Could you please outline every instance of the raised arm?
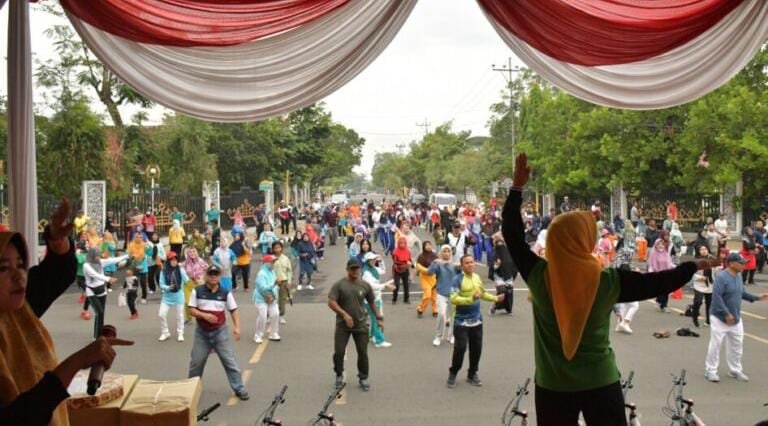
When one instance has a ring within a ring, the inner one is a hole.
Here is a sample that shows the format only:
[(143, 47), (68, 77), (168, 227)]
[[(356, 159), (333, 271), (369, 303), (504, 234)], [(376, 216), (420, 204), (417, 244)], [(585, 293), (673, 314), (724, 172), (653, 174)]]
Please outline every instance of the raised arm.
[(621, 288), (618, 303), (646, 300), (662, 294), (673, 292), (690, 281), (697, 269), (697, 264), (693, 262), (685, 262), (673, 269), (658, 272), (642, 273), (624, 270), (618, 270)]
[(522, 202), (522, 193), (520, 189), (512, 188), (510, 190), (502, 212), (502, 233), (504, 240), (515, 263), (524, 280), (526, 281), (530, 272), (536, 264), (542, 260), (532, 252), (529, 246), (525, 241), (524, 227), (520, 210)]

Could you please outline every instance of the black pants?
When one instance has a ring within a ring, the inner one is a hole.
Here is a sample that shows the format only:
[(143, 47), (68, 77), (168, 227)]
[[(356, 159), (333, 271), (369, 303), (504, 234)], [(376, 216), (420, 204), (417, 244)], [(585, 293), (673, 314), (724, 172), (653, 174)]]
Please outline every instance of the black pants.
[(337, 326), (335, 331), (334, 340), (334, 353), (333, 358), (334, 370), (337, 376), (341, 376), (344, 370), (344, 358), (346, 349), (350, 336), (353, 338), (357, 352), (357, 358), (358, 378), (367, 380), (369, 372), (369, 364), (367, 350), (369, 339), (367, 328), (362, 330), (358, 330), (354, 331), (342, 328)]
[(179, 244), (170, 244), (170, 251), (174, 252), (177, 256), (179, 260), (183, 260), (182, 253), (183, 244), (181, 243)]
[(137, 313), (136, 305), (136, 301), (138, 296), (138, 292), (135, 290), (130, 290), (126, 292), (126, 294), (127, 304), (129, 308), (131, 314), (133, 315)]
[(401, 285), (403, 286), (403, 299), (404, 303), (409, 303), (410, 274), (408, 269), (398, 273), (393, 272), (393, 276), (395, 288), (393, 292), (392, 302), (396, 303), (398, 297), (398, 293)]
[(668, 306), (669, 294), (665, 293), (662, 295), (657, 296), (656, 300), (660, 307), (660, 308), (664, 309)]
[(701, 293), (701, 292), (694, 290), (693, 306), (692, 306), (694, 318), (698, 320), (701, 305), (703, 300), (705, 303), (705, 320), (708, 325), (709, 323), (709, 316), (712, 294)]
[(506, 285), (502, 285), (500, 286), (496, 286), (496, 291), (497, 295), (501, 294), (505, 294), (505, 299), (501, 302), (495, 304), (495, 310), (504, 309), (508, 313), (512, 312), (513, 301), (514, 295), (513, 287)]
[(147, 281), (147, 285), (149, 290), (153, 292), (156, 291), (159, 286), (159, 269), (157, 265), (153, 265), (148, 267)]
[(535, 393), (537, 424), (543, 426), (577, 425), (580, 411), (587, 425), (592, 426), (627, 426), (623, 395), (620, 383), (618, 381), (610, 385), (595, 389), (575, 392), (559, 392), (549, 390), (536, 386)]
[(449, 372), (454, 375), (461, 369), (467, 347), (469, 347), (469, 364), (468, 377), (474, 375), (478, 370), (482, 349), (483, 325), (481, 324), (471, 327), (467, 327), (459, 325), (454, 325), (454, 337), (455, 339), (453, 351), (452, 362)]
[(232, 270), (232, 281), (233, 289), (237, 287), (237, 278), (239, 274), (242, 277), (243, 287), (248, 290), (249, 286), (250, 264), (246, 265), (233, 265)]
[(757, 253), (756, 257), (757, 263), (757, 271), (762, 274), (766, 261), (766, 251), (764, 247), (762, 247), (757, 249)]
[(281, 226), (281, 232), (283, 235), (288, 234), (290, 230), (289, 227), (290, 223), (289, 219), (286, 219), (280, 218)]
[(142, 296), (142, 300), (147, 298), (148, 275), (146, 271), (142, 273), (138, 273), (137, 276), (140, 284)]
[[(77, 276), (76, 278), (76, 282), (78, 286), (81, 290), (84, 295), (86, 290), (85, 280), (84, 275), (83, 277)], [(90, 300), (87, 296), (84, 301), (83, 307), (82, 310), (84, 311), (88, 311), (90, 303)]]
[(94, 339), (98, 338), (100, 334), (101, 329), (104, 323), (105, 308), (106, 304), (106, 293), (101, 296), (89, 296), (88, 298), (93, 309), (95, 314), (94, 321), (94, 326), (93, 335)]
[(742, 273), (742, 279), (744, 284), (755, 284), (754, 281), (755, 270), (753, 269), (751, 270), (743, 270)]

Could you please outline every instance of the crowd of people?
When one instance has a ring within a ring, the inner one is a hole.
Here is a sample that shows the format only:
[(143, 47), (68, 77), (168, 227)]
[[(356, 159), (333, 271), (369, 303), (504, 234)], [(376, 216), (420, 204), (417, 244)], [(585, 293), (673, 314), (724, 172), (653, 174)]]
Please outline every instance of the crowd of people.
[[(384, 290), (391, 290), (391, 303), (411, 304), (411, 280), (418, 279), (422, 295), (414, 314), (420, 319), (431, 312), (435, 322), (433, 346), (454, 345), (447, 386), (453, 388), (467, 351), (469, 355), (468, 384), (483, 386), (478, 374), (483, 342), (482, 300), (489, 303), (488, 315), (513, 312), (515, 278), (520, 275), (527, 284), (534, 313), (538, 423), (557, 424), (581, 412), (589, 423), (623, 412), (623, 405), (599, 410), (600, 401), (621, 399), (617, 365), (610, 350), (607, 328), (615, 316), (615, 332), (633, 334), (631, 324), (641, 301), (655, 297), (661, 311), (667, 311), (670, 292), (675, 298), (689, 282), (695, 297), (686, 312), (697, 329), (704, 304), (704, 325), (712, 327), (704, 376), (711, 381), (718, 381), (719, 350), (725, 339), (730, 377), (749, 381), (741, 366), (743, 327), (740, 317), (740, 300), (767, 300), (768, 295), (752, 295), (744, 290), (765, 263), (766, 232), (761, 221), (743, 230), (742, 250), (730, 253), (725, 246), (730, 230), (724, 215), (706, 224), (694, 241), (685, 241), (679, 226), (675, 202), (669, 203), (666, 220), (659, 227), (653, 219), (647, 221), (636, 202), (627, 220), (618, 215), (607, 221), (597, 200), (589, 211), (575, 211), (568, 199), (541, 218), (529, 204), (523, 205), (521, 192), (528, 175), (517, 175), (502, 212), (495, 199), (475, 205), (444, 206), (395, 202), (312, 205), (300, 210), (281, 202), (275, 212), (263, 210), (250, 225), (237, 213), (228, 232), (221, 230), (221, 212), (212, 205), (205, 213), (207, 229), (185, 229), (184, 215), (175, 208), (171, 225), (164, 233), (151, 210), (130, 217), (121, 249), (110, 221), (101, 233), (81, 211), (74, 217), (73, 257), (76, 261), (75, 283), (82, 289), (80, 318), (93, 321), (93, 338), (99, 341), (109, 292), (121, 291), (117, 304), (126, 306), (130, 320), (136, 320), (151, 294), (160, 293), (158, 310), (160, 343), (172, 338), (167, 316), (174, 311), (176, 339), (184, 342), (186, 324), (197, 321), (188, 376), (201, 376), (209, 354), (216, 351), (236, 396), (249, 399), (229, 334), (239, 341), (242, 326), (233, 292), (250, 292), (256, 315), (253, 342), (281, 341), (279, 332), (294, 291), (328, 291), (328, 306), (337, 315), (333, 361), (337, 387), (342, 385), (346, 345), (352, 336), (358, 355), (358, 377), (361, 390), (369, 391), (368, 343), (379, 349), (393, 346), (384, 332)], [(326, 289), (313, 286), (313, 275), (321, 268), (335, 268), (339, 265), (323, 265), (327, 246), (341, 246), (346, 254), (346, 276)], [(482, 262), (496, 292), (487, 291), (475, 267)], [(590, 350), (602, 354), (598, 362), (583, 353)], [(696, 262), (683, 262), (690, 246)], [(595, 398), (591, 403), (582, 397), (588, 389)], [(225, 319), (228, 311), (232, 321), (231, 333)], [(569, 407), (553, 415), (555, 406)], [(253, 263), (261, 265), (252, 273)]]

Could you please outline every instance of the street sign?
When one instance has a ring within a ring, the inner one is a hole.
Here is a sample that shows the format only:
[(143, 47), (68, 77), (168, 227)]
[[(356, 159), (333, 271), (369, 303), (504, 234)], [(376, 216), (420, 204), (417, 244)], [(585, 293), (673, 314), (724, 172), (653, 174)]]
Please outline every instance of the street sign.
[(259, 186), (259, 190), (264, 191), (273, 191), (274, 187), (274, 183), (270, 181), (266, 180), (264, 180), (260, 182)]

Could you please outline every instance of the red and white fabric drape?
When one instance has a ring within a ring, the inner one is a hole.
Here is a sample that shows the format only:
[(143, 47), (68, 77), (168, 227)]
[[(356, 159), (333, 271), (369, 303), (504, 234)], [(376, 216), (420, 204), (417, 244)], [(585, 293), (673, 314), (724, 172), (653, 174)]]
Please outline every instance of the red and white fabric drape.
[(169, 108), (203, 119), (227, 122), (253, 121), (275, 116), (306, 106), (327, 96), (348, 82), (369, 65), (391, 42), (415, 6), (416, 0), (379, 0), (375, 1), (341, 0), (103, 0), (94, 8), (91, 0), (62, 0), (65, 11), (86, 44), (115, 74), (142, 94)]
[(765, 42), (768, 35), (768, 0), (659, 0), (651, 2), (638, 0), (478, 0), (492, 25), (507, 44), (524, 63), (553, 84), (574, 95), (594, 103), (614, 107), (634, 109), (660, 109), (685, 103), (705, 95), (725, 83), (744, 67)]

